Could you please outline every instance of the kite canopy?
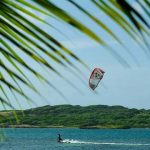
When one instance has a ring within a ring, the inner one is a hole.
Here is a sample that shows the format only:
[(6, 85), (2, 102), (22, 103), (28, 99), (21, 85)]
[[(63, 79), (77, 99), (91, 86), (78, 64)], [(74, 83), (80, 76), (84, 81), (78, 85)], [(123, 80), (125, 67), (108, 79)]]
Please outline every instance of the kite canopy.
[(92, 72), (89, 79), (89, 85), (92, 90), (94, 90), (98, 85), (101, 80), (102, 79), (105, 72), (101, 69), (99, 68), (95, 68)]

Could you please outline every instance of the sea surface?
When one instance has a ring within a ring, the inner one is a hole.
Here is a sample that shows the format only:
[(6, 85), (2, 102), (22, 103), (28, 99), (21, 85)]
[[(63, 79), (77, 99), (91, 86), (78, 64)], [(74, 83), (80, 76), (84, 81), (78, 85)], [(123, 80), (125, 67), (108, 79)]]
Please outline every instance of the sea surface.
[[(150, 150), (150, 129), (64, 129), (56, 128), (52, 129), (44, 128), (20, 128), (16, 129), (4, 129), (5, 137), (4, 141), (0, 143), (0, 150)], [(57, 140), (57, 134), (60, 133), (64, 139), (63, 143), (58, 143)]]

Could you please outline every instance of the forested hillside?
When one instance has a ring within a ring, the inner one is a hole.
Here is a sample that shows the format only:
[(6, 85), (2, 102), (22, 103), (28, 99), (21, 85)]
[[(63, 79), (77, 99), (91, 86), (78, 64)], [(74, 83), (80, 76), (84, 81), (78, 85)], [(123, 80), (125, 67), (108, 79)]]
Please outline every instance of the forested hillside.
[(9, 116), (9, 120), (8, 117), (7, 117), (2, 121), (1, 126), (8, 127), (68, 127), (89, 128), (150, 128), (150, 110), (146, 110), (142, 109), (141, 110), (135, 109), (129, 109), (122, 106), (115, 106), (95, 105), (87, 106), (85, 107), (77, 105), (76, 106), (68, 105), (57, 105), (55, 106), (46, 106), (30, 109), (23, 112), (18, 110), (17, 113), (18, 122), (17, 124), (16, 118), (12, 111), (2, 112), (0, 114), (4, 116), (8, 116)]

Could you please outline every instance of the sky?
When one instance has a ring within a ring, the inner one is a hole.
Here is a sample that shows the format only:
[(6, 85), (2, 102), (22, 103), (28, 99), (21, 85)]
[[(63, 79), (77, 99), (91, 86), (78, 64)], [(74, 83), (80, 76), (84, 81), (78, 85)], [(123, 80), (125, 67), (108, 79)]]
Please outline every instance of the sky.
[[(126, 46), (126, 48), (124, 48), (119, 44), (108, 34), (104, 31), (81, 12), (76, 8), (65, 0), (56, 0), (54, 3), (58, 6), (66, 10), (67, 12), (93, 30), (100, 37), (112, 48), (125, 59), (128, 63), (130, 67), (126, 67), (117, 60), (117, 57), (113, 56), (110, 51), (77, 30), (71, 27), (64, 23), (60, 22), (36, 12), (32, 10), (33, 14), (34, 13), (58, 29), (60, 32), (41, 23), (32, 18), (27, 16), (23, 14), (27, 18), (35, 23), (44, 30), (52, 35), (68, 48), (82, 60), (90, 67), (90, 71), (88, 70), (82, 65), (71, 58), (69, 59), (81, 70), (83, 74), (72, 69), (74, 73), (72, 73), (67, 69), (58, 65), (50, 60), (45, 56), (45, 59), (50, 63), (63, 75), (65, 79), (59, 78), (56, 74), (49, 70), (40, 66), (28, 57), (24, 55), (18, 50), (18, 52), (29, 65), (34, 66), (35, 69), (40, 72), (54, 85), (64, 94), (66, 98), (64, 98), (61, 96), (54, 90), (44, 83), (42, 83), (32, 75), (28, 73), (28, 71), (24, 70), (32, 82), (35, 86), (40, 92), (44, 97), (41, 97), (30, 90), (26, 87), (22, 85), (23, 88), (26, 94), (30, 96), (34, 100), (35, 104), (31, 104), (26, 101), (21, 96), (17, 95), (18, 102), (12, 97), (13, 104), (17, 108), (27, 109), (33, 107), (48, 105), (53, 105), (66, 104), (87, 106), (88, 105), (120, 105), (131, 108), (146, 109), (150, 109), (150, 71), (149, 67), (150, 65), (150, 61), (149, 57), (145, 53), (126, 33), (107, 16), (89, 2), (82, 1), (77, 2), (82, 6), (108, 26), (121, 40)], [(88, 80), (90, 76), (92, 70), (97, 67), (102, 68), (105, 72), (104, 77), (95, 91), (91, 90), (88, 85)], [(146, 18), (142, 10), (139, 5), (133, 0), (129, 2)], [(7, 60), (1, 56), (1, 58), (6, 64), (12, 68)], [(69, 80), (73, 85), (68, 84), (68, 83), (64, 80)], [(150, 42), (150, 37), (147, 37), (147, 41)], [(82, 78), (82, 82), (78, 77)], [(20, 107), (18, 104), (19, 101)], [(6, 77), (8, 76), (6, 73)]]

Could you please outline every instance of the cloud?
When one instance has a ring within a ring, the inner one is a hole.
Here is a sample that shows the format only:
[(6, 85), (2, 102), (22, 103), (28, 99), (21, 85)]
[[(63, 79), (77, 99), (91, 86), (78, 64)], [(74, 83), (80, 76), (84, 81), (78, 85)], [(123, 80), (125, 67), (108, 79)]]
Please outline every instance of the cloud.
[(62, 41), (62, 45), (63, 44), (70, 49), (75, 49), (73, 48), (80, 49), (93, 48), (99, 46), (99, 44), (89, 39), (88, 41), (88, 39), (84, 39), (78, 38), (80, 39), (76, 39), (70, 40)]
[[(70, 49), (80, 49), (93, 48), (98, 47), (101, 45), (99, 44), (94, 41), (90, 39), (78, 38), (80, 39), (75, 39), (71, 40), (61, 41), (61, 43), (65, 46)], [(109, 40), (106, 42), (107, 44), (113, 46), (111, 45), (116, 45), (119, 43), (117, 41), (113, 40)]]

